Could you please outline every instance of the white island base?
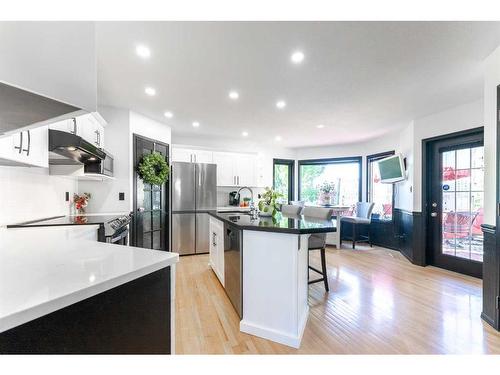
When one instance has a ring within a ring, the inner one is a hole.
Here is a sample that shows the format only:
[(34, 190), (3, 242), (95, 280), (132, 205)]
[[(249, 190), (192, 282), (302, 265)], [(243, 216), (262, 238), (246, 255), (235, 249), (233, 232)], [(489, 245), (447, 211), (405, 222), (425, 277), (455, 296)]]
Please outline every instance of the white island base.
[(307, 321), (309, 312), (308, 299), (308, 242), (309, 234), (294, 234), (249, 230), (243, 230), (243, 268), (242, 272), (243, 304), (243, 317), (240, 323), (240, 331), (247, 333), (296, 348), (300, 347), (302, 337)]

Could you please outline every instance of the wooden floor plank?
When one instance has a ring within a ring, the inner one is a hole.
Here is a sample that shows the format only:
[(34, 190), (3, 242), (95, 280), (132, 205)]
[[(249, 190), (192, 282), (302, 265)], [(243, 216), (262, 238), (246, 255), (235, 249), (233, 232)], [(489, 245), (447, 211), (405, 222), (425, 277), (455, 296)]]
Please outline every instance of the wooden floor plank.
[[(309, 289), (310, 314), (300, 349), (295, 349), (244, 333), (239, 331), (239, 318), (215, 275), (208, 266), (208, 255), (201, 255), (182, 257), (177, 267), (176, 298), (176, 351), (180, 354), (470, 354), (489, 353), (500, 354), (500, 334), (480, 319), (481, 307), (481, 280), (434, 267), (421, 267), (412, 265), (399, 252), (377, 247), (358, 246), (356, 250), (327, 248), (327, 261), (330, 292), (325, 293), (322, 283), (312, 284)], [(320, 257), (311, 253), (311, 262), (318, 263)]]

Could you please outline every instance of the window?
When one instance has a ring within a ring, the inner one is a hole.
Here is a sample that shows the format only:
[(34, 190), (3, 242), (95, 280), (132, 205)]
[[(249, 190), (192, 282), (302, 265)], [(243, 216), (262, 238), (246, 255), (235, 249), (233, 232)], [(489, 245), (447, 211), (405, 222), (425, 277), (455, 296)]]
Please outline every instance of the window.
[(279, 201), (288, 202), (294, 199), (294, 160), (280, 159), (273, 159), (273, 189), (277, 191), (284, 196)]
[[(304, 160), (299, 161), (299, 200), (303, 200), (308, 203), (320, 204), (324, 204), (341, 205), (350, 206), (361, 200), (361, 157), (351, 157), (349, 158), (343, 158)], [(326, 195), (325, 191), (330, 191)]]
[(378, 165), (378, 161), (389, 156), (394, 155), (394, 151), (393, 151), (367, 156), (367, 201), (375, 203), (372, 213), (374, 219), (385, 220), (392, 220), (393, 202), (393, 184), (381, 183), (380, 180), (380, 175)]

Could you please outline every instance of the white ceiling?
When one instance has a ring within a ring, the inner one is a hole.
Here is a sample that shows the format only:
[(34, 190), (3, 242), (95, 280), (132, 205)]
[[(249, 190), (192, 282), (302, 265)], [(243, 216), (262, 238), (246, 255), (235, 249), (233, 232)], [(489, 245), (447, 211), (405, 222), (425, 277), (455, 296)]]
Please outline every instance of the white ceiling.
[[(99, 103), (128, 108), (170, 125), (174, 134), (219, 137), (241, 138), (241, 132), (248, 131), (251, 140), (273, 143), (276, 136), (282, 136), (281, 146), (296, 147), (365, 141), (406, 125), (412, 119), (480, 98), (482, 94), (481, 62), (500, 42), (500, 22), (97, 22)], [(136, 44), (146, 44), (151, 50), (151, 57), (145, 61), (135, 54)], [(305, 61), (298, 66), (290, 62), (290, 54), (297, 49), (305, 52)], [(143, 91), (148, 84), (156, 89), (157, 95), (149, 98)], [(231, 101), (227, 95), (232, 88), (240, 93), (239, 101)], [(285, 110), (278, 110), (275, 105), (278, 99), (284, 99), (287, 103)], [(169, 121), (162, 114), (168, 110), (175, 114)], [(201, 125), (196, 129), (191, 126), (192, 121), (199, 121)], [(324, 124), (326, 128), (318, 129), (317, 124)]]

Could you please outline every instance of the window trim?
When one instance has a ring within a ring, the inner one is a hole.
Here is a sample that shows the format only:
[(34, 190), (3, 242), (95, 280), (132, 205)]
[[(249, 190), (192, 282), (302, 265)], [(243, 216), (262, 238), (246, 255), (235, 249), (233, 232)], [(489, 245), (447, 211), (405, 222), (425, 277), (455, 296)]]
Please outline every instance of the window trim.
[(325, 158), (319, 159), (310, 159), (298, 160), (298, 200), (301, 200), (301, 176), (300, 169), (302, 165), (316, 165), (339, 164), (354, 163), (358, 163), (359, 167), (358, 192), (358, 201), (362, 201), (362, 184), (363, 186), (362, 177), (362, 156), (354, 156), (350, 157)]
[[(390, 156), (395, 155), (395, 150), (390, 150), (392, 151), (388, 151), (375, 154), (367, 155), (366, 158), (366, 201), (369, 202), (370, 196), (370, 178), (371, 180), (370, 171), (370, 163), (384, 158)], [(392, 223), (394, 222), (395, 197), (395, 188), (393, 182), (392, 193), (392, 211), (391, 220), (376, 219), (372, 218), (372, 220), (379, 222)]]
[(275, 166), (278, 165), (285, 165), (289, 167), (288, 185), (289, 187), (288, 191), (289, 197), (289, 202), (295, 200), (295, 188), (294, 184), (295, 180), (295, 160), (293, 159), (280, 159), (274, 158), (273, 161), (273, 191), (275, 188)]

